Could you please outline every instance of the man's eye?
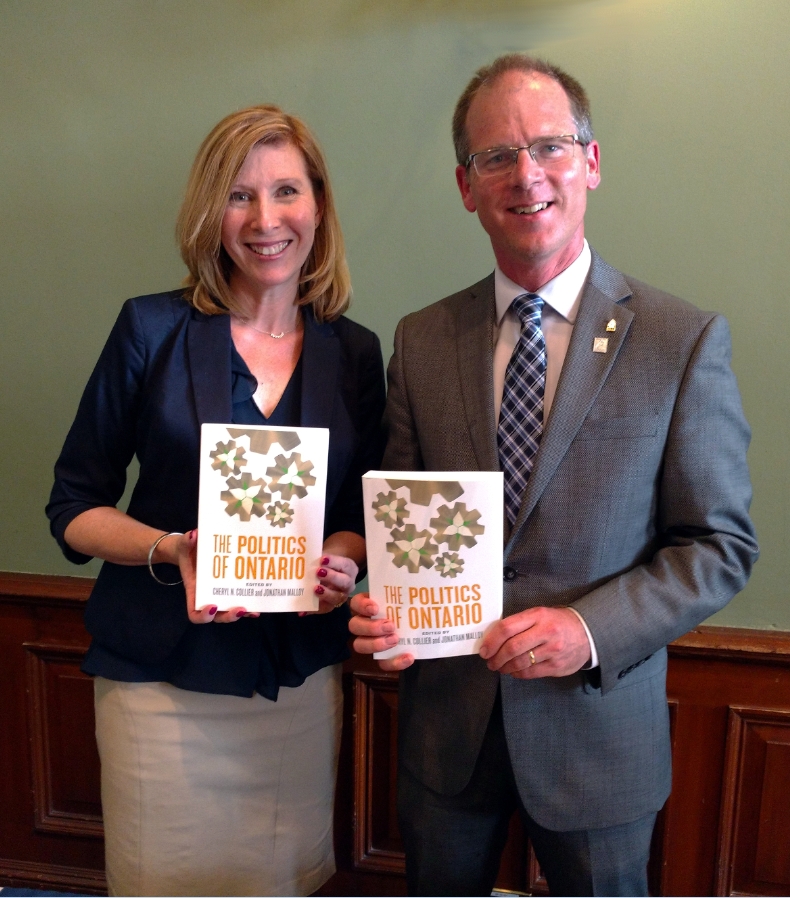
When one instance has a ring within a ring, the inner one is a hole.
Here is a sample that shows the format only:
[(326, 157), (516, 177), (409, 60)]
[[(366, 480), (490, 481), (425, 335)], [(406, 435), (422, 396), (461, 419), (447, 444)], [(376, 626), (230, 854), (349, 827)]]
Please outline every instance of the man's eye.
[(509, 162), (510, 154), (505, 151), (499, 151), (492, 153), (485, 157), (485, 166), (492, 168), (496, 168), (508, 163)]

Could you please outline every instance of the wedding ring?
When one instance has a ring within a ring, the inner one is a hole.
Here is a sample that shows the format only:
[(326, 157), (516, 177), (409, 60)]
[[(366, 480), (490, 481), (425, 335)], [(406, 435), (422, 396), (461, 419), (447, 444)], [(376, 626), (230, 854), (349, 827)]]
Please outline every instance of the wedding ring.
[(533, 665), (536, 663), (536, 659), (534, 653), (535, 652), (531, 650), (528, 652), (529, 656), (531, 665)]

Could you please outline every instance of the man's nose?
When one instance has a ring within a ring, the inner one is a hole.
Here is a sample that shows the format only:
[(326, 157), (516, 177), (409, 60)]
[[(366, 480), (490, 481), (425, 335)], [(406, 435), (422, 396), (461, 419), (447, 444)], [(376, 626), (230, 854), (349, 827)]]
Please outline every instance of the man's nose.
[(521, 148), (518, 152), (516, 162), (510, 176), (512, 182), (519, 184), (530, 184), (538, 181), (542, 179), (545, 173), (543, 168), (534, 160), (528, 148)]

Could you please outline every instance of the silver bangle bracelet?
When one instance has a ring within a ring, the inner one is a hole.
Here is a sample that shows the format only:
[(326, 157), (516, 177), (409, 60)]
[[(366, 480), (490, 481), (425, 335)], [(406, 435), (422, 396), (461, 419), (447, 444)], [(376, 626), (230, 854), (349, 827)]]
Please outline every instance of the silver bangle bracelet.
[(153, 579), (159, 584), (169, 586), (182, 584), (183, 580), (169, 582), (161, 580), (155, 573), (153, 569), (153, 565), (152, 561), (154, 553), (159, 544), (166, 538), (170, 536), (183, 536), (184, 534), (180, 532), (169, 532), (158, 537), (152, 545), (148, 553), (147, 563), (149, 571)]

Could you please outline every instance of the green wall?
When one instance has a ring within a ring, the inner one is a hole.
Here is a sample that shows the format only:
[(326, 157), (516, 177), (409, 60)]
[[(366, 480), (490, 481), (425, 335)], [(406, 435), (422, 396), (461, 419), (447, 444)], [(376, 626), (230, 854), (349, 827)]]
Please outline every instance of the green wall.
[(356, 290), (352, 316), (379, 332), (387, 352), (398, 317), (482, 277), (493, 266), (490, 248), (474, 217), (464, 211), (456, 192), (449, 126), (453, 103), (476, 67), (504, 51), (531, 50), (566, 67), (588, 87), (602, 153), (603, 185), (590, 200), (587, 235), (606, 259), (627, 272), (729, 316), (734, 332), (734, 360), (754, 438), (750, 455), (755, 491), (754, 514), (764, 554), (746, 591), (714, 619), (724, 625), (788, 629), (788, 352), (787, 257), (790, 36), (790, 4), (785, 0), (352, 0), (18, 0), (0, 0), (0, 298), (2, 329), (0, 570), (84, 574), (97, 568), (74, 568), (60, 557), (43, 517), (54, 462), (86, 380), (124, 298), (176, 286), (184, 275), (173, 240), (173, 225), (190, 162), (202, 137), (224, 113), (254, 102), (273, 101), (308, 119), (327, 151), (344, 226)]

